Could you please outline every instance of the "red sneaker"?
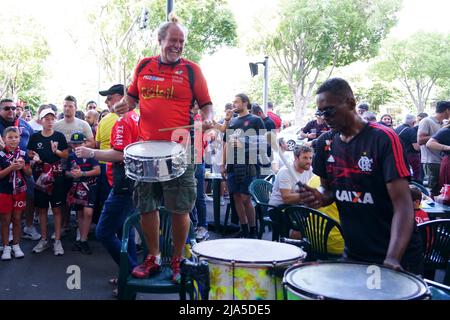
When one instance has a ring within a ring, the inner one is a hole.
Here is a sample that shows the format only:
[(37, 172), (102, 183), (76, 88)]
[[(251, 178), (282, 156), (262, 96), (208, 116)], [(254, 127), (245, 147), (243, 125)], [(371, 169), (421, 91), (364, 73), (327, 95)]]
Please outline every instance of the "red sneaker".
[(148, 255), (145, 260), (142, 264), (135, 267), (131, 273), (133, 277), (138, 278), (146, 278), (160, 270), (160, 266), (161, 265), (156, 262), (156, 256), (154, 256)]
[(172, 282), (176, 284), (179, 284), (181, 280), (180, 268), (180, 264), (182, 260), (182, 258), (180, 257), (172, 257), (171, 261), (172, 277)]

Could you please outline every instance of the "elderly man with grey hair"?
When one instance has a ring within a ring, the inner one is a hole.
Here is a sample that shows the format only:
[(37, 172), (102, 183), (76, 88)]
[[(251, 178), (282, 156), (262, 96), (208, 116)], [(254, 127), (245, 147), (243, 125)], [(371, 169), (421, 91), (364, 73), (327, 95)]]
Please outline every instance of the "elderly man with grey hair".
[(407, 157), (408, 163), (412, 171), (412, 179), (420, 183), (422, 183), (423, 178), (421, 173), (420, 154), (420, 148), (417, 142), (417, 136), (418, 126), (414, 126), (416, 121), (416, 116), (411, 114), (407, 114), (404, 119), (404, 123), (397, 127), (395, 131), (398, 135), (402, 143)]

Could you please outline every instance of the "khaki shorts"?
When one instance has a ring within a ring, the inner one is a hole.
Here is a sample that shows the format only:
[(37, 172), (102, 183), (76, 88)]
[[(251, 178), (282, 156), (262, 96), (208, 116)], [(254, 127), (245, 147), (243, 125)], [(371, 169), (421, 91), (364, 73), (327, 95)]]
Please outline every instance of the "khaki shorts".
[(195, 172), (195, 164), (188, 164), (187, 168), (184, 174), (177, 178), (169, 181), (163, 182), (148, 183), (142, 182), (137, 183), (133, 196), (136, 207), (140, 212), (144, 213), (156, 210), (160, 207), (162, 203), (163, 198), (166, 209), (174, 213), (182, 214), (190, 212), (194, 208), (196, 197), (196, 181), (194, 176)]

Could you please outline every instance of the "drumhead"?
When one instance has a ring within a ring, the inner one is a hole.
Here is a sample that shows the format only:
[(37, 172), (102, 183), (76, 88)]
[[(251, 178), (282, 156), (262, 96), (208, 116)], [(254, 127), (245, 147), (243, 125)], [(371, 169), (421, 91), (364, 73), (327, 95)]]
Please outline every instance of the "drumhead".
[(216, 239), (202, 242), (195, 245), (192, 249), (195, 254), (199, 256), (217, 260), (229, 262), (233, 261), (237, 263), (250, 264), (266, 264), (290, 262), (304, 258), (307, 254), (298, 247), (288, 244), (263, 240), (249, 239)]
[(143, 141), (141, 142), (136, 142), (129, 145), (124, 149), (125, 156), (127, 156), (150, 159), (151, 158), (162, 158), (186, 152), (181, 144), (175, 142), (165, 141)]
[[(427, 287), (424, 281), (415, 275), (405, 272), (396, 271), (383, 266), (377, 265), (341, 262), (322, 262), (318, 263), (308, 263), (292, 267), (286, 270), (283, 282), (292, 291), (304, 296), (315, 299), (367, 300), (407, 300), (423, 298), (428, 292)], [(373, 267), (377, 267), (377, 273), (379, 269), (378, 285), (372, 281), (375, 275)]]

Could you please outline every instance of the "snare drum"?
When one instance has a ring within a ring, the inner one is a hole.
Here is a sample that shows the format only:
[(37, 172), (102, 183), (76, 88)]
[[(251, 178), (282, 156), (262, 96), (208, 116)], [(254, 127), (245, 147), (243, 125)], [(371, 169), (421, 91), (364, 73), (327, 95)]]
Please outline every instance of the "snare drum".
[(187, 165), (187, 158), (185, 149), (181, 144), (167, 141), (145, 141), (133, 143), (127, 146), (124, 151), (124, 156), (125, 170), (126, 174), (130, 179), (142, 182), (160, 182), (172, 180), (180, 176), (186, 171)]
[(314, 299), (323, 300), (328, 299), (351, 300), (403, 300), (430, 299), (430, 292), (425, 282), (419, 277), (413, 274), (407, 272), (394, 270), (380, 265), (346, 262), (327, 262), (307, 263), (291, 267), (285, 273), (283, 280), (283, 285), (286, 291), (286, 296), (288, 300), (309, 300)]
[(286, 268), (305, 259), (306, 253), (298, 247), (292, 245), (262, 240), (248, 239), (220, 239), (202, 242), (194, 246), (192, 250), (197, 259), (209, 261), (210, 285), (209, 299), (214, 300), (256, 300), (267, 299), (274, 300), (283, 298), (283, 292), (281, 282), (283, 273)]

